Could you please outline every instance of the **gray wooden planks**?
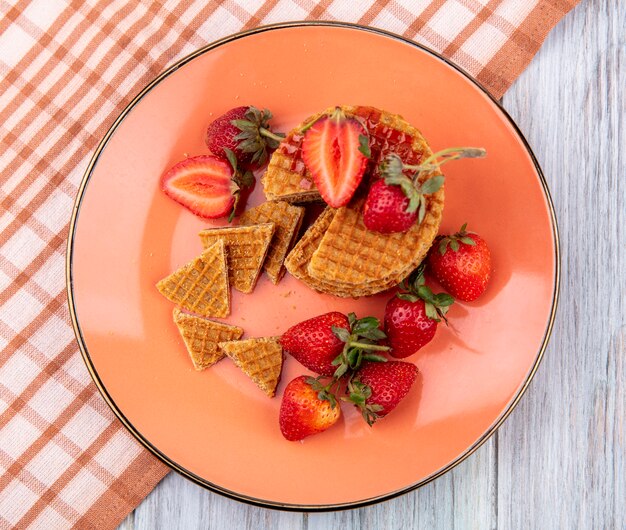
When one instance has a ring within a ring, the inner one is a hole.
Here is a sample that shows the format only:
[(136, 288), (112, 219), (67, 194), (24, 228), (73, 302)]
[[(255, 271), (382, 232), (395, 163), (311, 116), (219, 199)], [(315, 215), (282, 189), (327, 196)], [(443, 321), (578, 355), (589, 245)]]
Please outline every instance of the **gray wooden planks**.
[(561, 232), (563, 274), (560, 307), (552, 339), (539, 372), (527, 394), (499, 434), (498, 475), (498, 528), (626, 528), (624, 455), (626, 451), (624, 435), (624, 353), (624, 298), (626, 294), (625, 246), (626, 170), (625, 101), (623, 93), (626, 83), (626, 3), (596, 0), (583, 3), (558, 27), (529, 68), (504, 98), (505, 104), (535, 150), (552, 190)]
[(543, 362), (525, 397), (499, 431), (476, 453), (450, 473), (415, 492), (375, 506), (344, 512), (305, 515), (272, 511), (241, 504), (203, 490), (172, 472), (119, 528), (125, 530), (180, 529), (286, 529), (303, 530), (385, 528), (483, 529), (626, 528), (626, 430), (626, 183), (626, 133), (626, 2), (613, 0), (585, 0), (557, 26), (527, 70), (504, 97), (504, 104), (529, 140), (543, 168), (552, 193), (560, 225), (563, 274), (560, 305), (554, 332)]

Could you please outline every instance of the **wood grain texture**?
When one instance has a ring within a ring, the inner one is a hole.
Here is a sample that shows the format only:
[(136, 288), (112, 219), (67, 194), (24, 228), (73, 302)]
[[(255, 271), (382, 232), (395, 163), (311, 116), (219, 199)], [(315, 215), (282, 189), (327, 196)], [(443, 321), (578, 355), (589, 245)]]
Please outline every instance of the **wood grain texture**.
[(626, 529), (624, 456), (626, 452), (624, 433), (624, 381), (624, 338), (626, 282), (626, 183), (625, 131), (626, 115), (624, 92), (626, 85), (626, 2), (593, 0), (582, 3), (552, 34), (537, 57), (503, 100), (533, 147), (548, 180), (552, 192), (561, 231), (562, 263), (561, 299), (553, 336), (541, 367), (529, 391), (498, 435), (498, 529), (537, 528)]
[(523, 400), (498, 432), (477, 453), (446, 475), (415, 492), (370, 508), (325, 514), (293, 514), (252, 507), (209, 493), (172, 472), (119, 528), (125, 530), (182, 529), (287, 529), (291, 530), (428, 528), (433, 529), (613, 529), (626, 528), (626, 260), (626, 95), (626, 2), (619, 0), (585, 0), (557, 26), (527, 70), (504, 97), (504, 104), (530, 142), (543, 168), (552, 193), (560, 225), (563, 271), (560, 306), (553, 335), (540, 369)]

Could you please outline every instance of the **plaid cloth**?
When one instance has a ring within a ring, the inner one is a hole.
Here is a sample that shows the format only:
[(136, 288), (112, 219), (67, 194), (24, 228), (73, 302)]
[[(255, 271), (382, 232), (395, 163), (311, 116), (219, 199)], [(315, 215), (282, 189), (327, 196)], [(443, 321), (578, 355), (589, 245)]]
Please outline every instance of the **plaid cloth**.
[(195, 2), (120, 0), (97, 1), (17, 0), (12, 4), (0, 0), (0, 414), (0, 528), (114, 528), (167, 473), (167, 468), (140, 447), (115, 418), (97, 392), (80, 357), (70, 325), (65, 292), (65, 243), (73, 201), (87, 163), (100, 138), (135, 93), (168, 65), (208, 42), (241, 30), (273, 22), (302, 19), (336, 19), (385, 28), (430, 46), (463, 66), (499, 98), (533, 56), (553, 26), (578, 0), (321, 0), (231, 0)]

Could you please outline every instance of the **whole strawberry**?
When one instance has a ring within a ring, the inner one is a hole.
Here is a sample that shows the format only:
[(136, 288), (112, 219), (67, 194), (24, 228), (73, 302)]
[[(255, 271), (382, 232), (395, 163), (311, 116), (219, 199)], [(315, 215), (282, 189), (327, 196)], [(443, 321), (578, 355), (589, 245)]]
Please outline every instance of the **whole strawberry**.
[(468, 302), (478, 299), (485, 291), (491, 276), (491, 253), (486, 243), (479, 235), (466, 231), (467, 223), (465, 223), (458, 232), (452, 235), (438, 237), (430, 251), (428, 258), (428, 264), (437, 281), (451, 294), (457, 299)]
[(232, 151), (240, 165), (247, 167), (259, 167), (267, 161), (269, 153), (278, 147), (283, 137), (281, 134), (276, 134), (271, 131), (269, 124), (272, 115), (268, 109), (260, 110), (253, 106), (241, 106), (230, 110), (210, 123), (207, 129), (205, 139), (207, 146), (215, 156), (226, 158), (228, 151)]
[(384, 319), (385, 329), (391, 349), (389, 352), (393, 357), (402, 358), (412, 355), (433, 339), (439, 322), (443, 319), (454, 299), (449, 295), (445, 293), (434, 294), (430, 288), (424, 284), (423, 267), (420, 267), (401, 287), (402, 291), (388, 301), (386, 306)]
[(426, 196), (436, 193), (443, 185), (445, 179), (441, 174), (428, 177), (431, 172), (438, 170), (440, 166), (449, 161), (461, 158), (473, 158), (485, 156), (486, 152), (478, 148), (451, 148), (436, 152), (418, 165), (405, 164), (397, 154), (390, 154), (383, 160), (378, 169), (381, 179), (375, 181), (370, 188), (363, 208), (363, 221), (368, 230), (384, 233), (407, 232), (415, 222), (421, 223), (425, 216), (427, 207)]
[(409, 199), (404, 193), (400, 187), (396, 185), (389, 184), (383, 179), (379, 179), (371, 185), (364, 207), (363, 214), (364, 225), (370, 230), (382, 233), (407, 232), (415, 222), (418, 216), (417, 211), (408, 211), (409, 203)]
[(346, 316), (338, 312), (330, 312), (299, 323), (287, 330), (280, 339), (283, 349), (306, 367), (320, 375), (333, 376), (339, 380), (347, 371), (357, 369), (363, 360), (378, 361), (385, 359), (372, 352), (389, 350), (388, 347), (377, 344), (385, 335), (380, 328), (380, 321), (372, 317), (357, 319), (353, 312)]
[(336, 368), (331, 362), (342, 352), (345, 343), (337, 337), (333, 331), (333, 327), (348, 330), (349, 326), (348, 318), (344, 314), (337, 312), (330, 312), (301, 322), (290, 328), (283, 334), (280, 340), (283, 349), (306, 367), (319, 374), (327, 376), (332, 376)]
[(296, 441), (301, 440), (308, 436), (322, 432), (329, 428), (337, 422), (342, 414), (333, 394), (324, 389), (319, 381), (311, 377), (301, 376), (291, 381), (287, 386), (284, 392), (279, 413), (279, 424), (281, 432), (288, 441)]
[(391, 361), (384, 363), (366, 363), (353, 377), (348, 384), (349, 400), (358, 408), (369, 425), (373, 425), (376, 421), (390, 413), (406, 396), (409, 392), (416, 379), (418, 371), (415, 365), (407, 362), (397, 361)]

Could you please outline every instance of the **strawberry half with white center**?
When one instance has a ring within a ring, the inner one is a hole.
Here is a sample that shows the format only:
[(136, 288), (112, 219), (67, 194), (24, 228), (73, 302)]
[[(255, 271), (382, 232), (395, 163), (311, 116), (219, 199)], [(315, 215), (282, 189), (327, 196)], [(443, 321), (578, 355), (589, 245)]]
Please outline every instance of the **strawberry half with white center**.
[(211, 155), (202, 155), (188, 158), (178, 163), (163, 175), (161, 182), (161, 188), (168, 196), (188, 209), (194, 214), (204, 218), (219, 218), (228, 215), (234, 208), (236, 196), (239, 191), (239, 185), (233, 180), (234, 172), (232, 166), (226, 161)]
[(332, 114), (323, 116), (311, 124), (305, 131), (302, 147), (302, 154), (303, 160), (313, 179), (324, 201), (331, 207), (338, 208), (346, 205), (353, 196), (363, 177), (370, 154), (368, 133), (362, 123), (356, 118), (346, 116), (338, 106)]
[(415, 222), (421, 223), (426, 213), (426, 195), (433, 194), (441, 188), (444, 182), (444, 175), (436, 175), (420, 182), (420, 178), (423, 173), (427, 174), (437, 169), (446, 162), (462, 158), (471, 158), (484, 157), (486, 153), (485, 149), (475, 148), (449, 148), (432, 155), (418, 165), (405, 165), (397, 154), (390, 154), (383, 161), (379, 167), (379, 172), (382, 178), (374, 182), (370, 188), (363, 210), (363, 221), (368, 230), (384, 233), (407, 232)]
[(386, 363), (366, 363), (353, 377), (349, 382), (347, 388), (349, 396), (346, 400), (353, 403), (361, 412), (363, 417), (370, 426), (379, 419), (385, 416), (395, 409), (398, 405), (408, 394), (416, 379), (418, 372), (417, 367), (411, 363), (399, 361), (391, 361)]
[(272, 114), (268, 109), (261, 110), (253, 106), (241, 106), (230, 110), (210, 123), (206, 131), (205, 142), (212, 153), (216, 156), (226, 158), (226, 150), (233, 151), (240, 165), (255, 167), (262, 166), (267, 160), (270, 152), (278, 147), (284, 135), (272, 132), (269, 124)]
[(423, 271), (424, 266), (420, 266), (400, 287), (402, 291), (387, 302), (384, 319), (385, 329), (391, 348), (390, 353), (393, 357), (402, 358), (412, 355), (433, 339), (439, 322), (443, 319), (447, 323), (445, 316), (454, 299), (448, 294), (444, 293), (434, 294), (430, 288), (424, 284)]

